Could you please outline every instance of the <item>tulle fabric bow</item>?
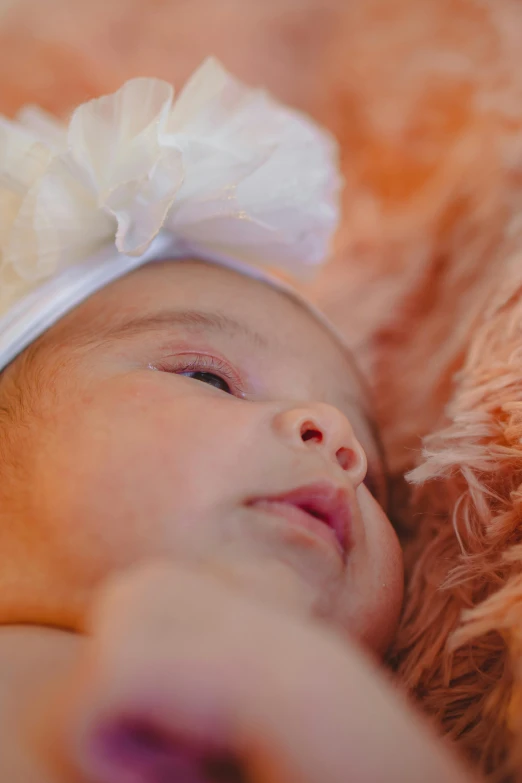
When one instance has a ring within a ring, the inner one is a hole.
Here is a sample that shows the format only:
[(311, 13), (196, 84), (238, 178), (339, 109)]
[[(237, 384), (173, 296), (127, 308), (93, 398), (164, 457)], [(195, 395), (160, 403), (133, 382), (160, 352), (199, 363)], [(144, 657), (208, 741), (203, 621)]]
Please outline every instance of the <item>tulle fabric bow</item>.
[(0, 310), (4, 311), (11, 301), (68, 266), (84, 260), (104, 246), (114, 244), (116, 252), (136, 257), (144, 253), (160, 230), (172, 233), (190, 256), (225, 258), (245, 264), (269, 264), (301, 277), (324, 260), (339, 214), (338, 149), (332, 137), (307, 117), (276, 102), (263, 91), (247, 87), (227, 73), (212, 57), (202, 64), (175, 100), (170, 84), (150, 77), (128, 80), (116, 93), (81, 104), (73, 113), (67, 127), (37, 108), (25, 107), (14, 122), (0, 118)]

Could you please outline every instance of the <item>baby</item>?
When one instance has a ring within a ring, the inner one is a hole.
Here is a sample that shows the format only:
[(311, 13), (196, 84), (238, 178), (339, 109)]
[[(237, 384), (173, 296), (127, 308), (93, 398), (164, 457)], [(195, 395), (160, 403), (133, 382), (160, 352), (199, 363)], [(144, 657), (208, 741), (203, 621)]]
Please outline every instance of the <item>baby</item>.
[[(25, 112), (17, 125), (4, 122), (2, 271), (1, 378), (0, 675), (0, 780), (4, 783), (42, 783), (245, 780), (283, 783), (348, 780), (347, 763), (353, 764), (355, 780), (407, 780), (422, 748), (429, 767), (423, 780), (465, 780), (421, 731), (391, 769), (389, 753), (369, 754), (361, 728), (374, 715), (397, 724), (398, 743), (418, 728), (348, 641), (354, 639), (377, 658), (387, 649), (398, 620), (402, 595), (402, 562), (398, 541), (382, 507), (385, 483), (379, 449), (367, 414), (368, 399), (347, 351), (330, 326), (283, 282), (255, 269), (260, 258), (290, 269), (321, 260), (336, 219), (335, 149), (330, 139), (307, 119), (236, 83), (211, 60), (201, 68), (172, 107), (170, 87), (154, 80), (134, 80), (114, 95), (78, 108), (66, 133), (42, 113)], [(318, 699), (314, 721), (305, 719), (302, 706)]]

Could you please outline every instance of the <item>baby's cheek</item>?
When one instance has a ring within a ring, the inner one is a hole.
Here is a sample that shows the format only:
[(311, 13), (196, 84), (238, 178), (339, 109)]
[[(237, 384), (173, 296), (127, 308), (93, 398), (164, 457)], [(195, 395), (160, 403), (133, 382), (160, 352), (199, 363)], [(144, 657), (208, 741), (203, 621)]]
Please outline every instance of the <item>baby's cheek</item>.
[(41, 515), (44, 508), (50, 540), (62, 563), (70, 563), (69, 579), (92, 582), (109, 571), (147, 557), (182, 554), (201, 544), (201, 538), (208, 547), (216, 532), (215, 508), (226, 496), (231, 474), (239, 481), (237, 456), (230, 447), (235, 469), (234, 475), (226, 461), (227, 442), (232, 442), (234, 429), (217, 403), (192, 394), (190, 383), (174, 385), (170, 377), (161, 373), (137, 373), (101, 382), (80, 397), (65, 401), (48, 431), (39, 461), (40, 501), (32, 512)]
[(70, 571), (68, 577), (75, 581), (93, 579), (108, 568), (125, 564), (140, 554), (157, 553), (167, 542), (166, 537), (174, 532), (168, 526), (181, 495), (177, 469), (173, 425), (177, 415), (170, 405), (170, 415), (161, 396), (147, 396), (143, 387), (116, 385), (112, 388), (107, 385), (87, 400), (80, 398), (64, 402), (58, 415), (46, 428), (45, 443), (36, 456), (32, 515), (38, 523), (39, 529), (47, 528), (46, 539), (53, 550), (53, 560)]
[[(114, 502), (117, 491), (119, 503), (128, 503), (133, 509), (142, 502), (154, 505), (154, 497), (158, 502), (163, 492), (172, 496), (177, 477), (190, 455), (191, 423), (194, 417), (183, 399), (176, 399), (165, 384), (154, 382), (156, 374), (152, 372), (114, 379), (100, 386), (90, 407), (81, 411), (76, 427), (82, 447), (84, 466), (98, 491), (111, 494)], [(150, 512), (153, 508), (142, 509)]]
[(402, 606), (404, 587), (403, 556), (397, 536), (388, 518), (380, 506), (365, 488), (363, 487), (361, 505), (367, 524), (368, 552), (371, 563), (369, 587), (373, 594), (370, 604), (368, 631), (368, 639), (373, 649), (380, 653), (384, 653), (391, 642), (396, 631)]
[[(198, 468), (210, 460), (216, 470), (227, 457), (229, 445), (234, 439), (234, 417), (229, 413), (230, 403), (215, 398), (211, 391), (207, 396), (201, 392), (197, 381), (175, 377), (170, 374), (157, 371), (143, 371), (112, 379), (100, 388), (95, 404), (100, 418), (104, 420), (107, 433), (111, 441), (120, 443), (123, 459), (127, 453), (132, 457), (135, 469), (146, 464), (169, 470), (170, 486), (175, 472), (184, 475), (184, 482), (193, 474), (201, 492), (202, 484)], [(134, 457), (139, 450), (142, 459), (136, 462)], [(205, 478), (212, 480), (212, 473)]]
[(351, 555), (353, 563), (348, 563), (347, 578), (341, 610), (345, 619), (345, 626), (368, 648), (379, 655), (384, 653), (392, 640), (397, 627), (402, 604), (403, 592), (403, 561), (401, 549), (396, 535), (385, 513), (365, 487), (361, 486), (357, 491), (357, 497), (364, 533)]

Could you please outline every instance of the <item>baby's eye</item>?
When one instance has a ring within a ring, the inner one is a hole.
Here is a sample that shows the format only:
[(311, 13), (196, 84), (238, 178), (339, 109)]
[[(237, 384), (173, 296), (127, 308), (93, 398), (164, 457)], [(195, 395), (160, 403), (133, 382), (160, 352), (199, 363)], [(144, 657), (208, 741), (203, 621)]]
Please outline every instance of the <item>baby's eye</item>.
[(232, 392), (228, 382), (216, 374), (211, 372), (199, 371), (192, 371), (190, 372), (181, 372), (179, 374), (207, 384), (227, 393), (231, 394)]
[(180, 354), (169, 357), (168, 362), (155, 365), (149, 365), (151, 368), (196, 380), (235, 397), (244, 398), (246, 393), (243, 381), (240, 375), (229, 362), (221, 358), (207, 354), (191, 353), (193, 354)]

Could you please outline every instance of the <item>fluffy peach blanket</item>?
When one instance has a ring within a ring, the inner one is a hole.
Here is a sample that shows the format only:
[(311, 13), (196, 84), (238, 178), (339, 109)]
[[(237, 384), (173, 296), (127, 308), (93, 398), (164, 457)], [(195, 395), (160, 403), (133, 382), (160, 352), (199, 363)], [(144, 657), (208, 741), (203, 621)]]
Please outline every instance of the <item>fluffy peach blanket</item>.
[[(333, 266), (311, 292), (345, 331), (374, 388), (377, 420), (388, 452), (393, 488), (393, 509), (404, 535), (408, 570), (407, 600), (392, 662), (415, 700), (493, 781), (522, 781), (522, 7), (517, 0), (241, 0), (170, 0), (77, 0), (0, 0), (0, 109), (7, 114), (31, 100), (59, 113), (87, 97), (111, 90), (132, 75), (155, 75), (179, 84), (207, 54), (213, 53), (245, 80), (264, 83), (280, 97), (314, 114), (334, 131), (341, 141), (347, 185), (344, 221)], [(401, 477), (411, 469), (409, 486)]]

